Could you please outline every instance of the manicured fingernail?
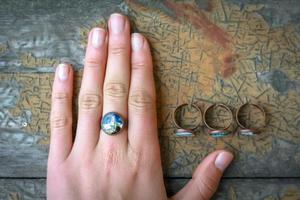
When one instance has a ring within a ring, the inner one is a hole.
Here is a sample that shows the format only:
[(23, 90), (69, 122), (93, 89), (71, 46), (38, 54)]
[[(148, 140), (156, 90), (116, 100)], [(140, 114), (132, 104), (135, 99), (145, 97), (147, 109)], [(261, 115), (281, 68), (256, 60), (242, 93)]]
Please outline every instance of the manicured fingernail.
[(58, 67), (58, 76), (59, 80), (64, 81), (68, 79), (69, 70), (69, 66), (67, 64), (63, 63), (61, 64), (59, 64)]
[(105, 38), (105, 34), (106, 34), (104, 29), (98, 28), (94, 28), (92, 32), (92, 46), (95, 48), (99, 48), (104, 42)]
[(233, 155), (231, 153), (227, 152), (222, 152), (220, 153), (219, 153), (215, 161), (215, 165), (219, 170), (224, 171), (229, 165), (233, 159)]
[(141, 35), (137, 33), (133, 33), (132, 35), (131, 44), (133, 50), (136, 51), (140, 50), (142, 48), (143, 44), (144, 41), (142, 36)]
[(122, 15), (117, 13), (110, 15), (110, 23), (112, 31), (115, 34), (117, 34), (122, 32), (125, 26), (125, 17)]

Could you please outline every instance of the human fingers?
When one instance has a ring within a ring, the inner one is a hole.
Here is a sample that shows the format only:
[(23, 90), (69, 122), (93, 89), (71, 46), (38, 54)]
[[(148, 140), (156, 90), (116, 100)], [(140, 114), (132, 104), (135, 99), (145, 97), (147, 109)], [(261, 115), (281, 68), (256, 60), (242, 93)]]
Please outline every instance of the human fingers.
[(206, 157), (199, 165), (194, 173), (192, 178), (185, 187), (181, 190), (174, 196), (170, 199), (175, 200), (185, 200), (183, 199), (192, 200), (207, 200), (211, 198), (216, 191), (220, 180), (224, 171), (229, 165), (233, 159), (233, 155), (229, 152), (225, 151), (215, 151)]
[(77, 152), (89, 151), (93, 149), (98, 142), (100, 131), (100, 122), (102, 111), (102, 92), (107, 56), (107, 37), (106, 30), (98, 27), (92, 29), (89, 35), (88, 40), (85, 58), (85, 63), (81, 87), (79, 95), (79, 99), (78, 106), (79, 104), (77, 131), (75, 140), (74, 145), (74, 151)]
[(54, 81), (52, 91), (52, 99), (50, 121), (51, 132), (50, 143), (49, 157), (48, 161), (50, 167), (53, 164), (58, 164), (64, 161), (68, 156), (71, 150), (72, 146), (72, 103), (73, 81), (73, 71), (70, 64), (63, 63), (58, 65), (56, 69)]
[[(112, 14), (109, 20), (108, 25), (109, 30), (108, 51), (108, 55), (106, 71), (104, 84), (103, 91), (103, 116), (110, 112), (116, 112), (120, 115), (125, 119), (127, 119), (128, 107), (127, 103), (130, 78), (130, 25), (128, 19), (124, 16), (120, 14)], [(101, 132), (99, 143), (104, 148), (109, 148), (113, 146), (118, 146), (127, 144), (127, 131), (122, 130), (122, 132), (113, 136), (104, 133), (103, 135)]]
[(153, 74), (153, 70), (152, 59), (148, 42), (141, 34), (135, 33), (131, 37), (132, 54), (131, 55), (131, 79), (128, 103), (128, 116), (130, 120), (128, 127), (128, 133), (129, 145), (137, 151), (141, 153), (143, 148), (147, 152), (152, 152), (153, 149), (159, 152), (159, 146), (157, 132), (156, 110), (155, 101), (155, 90)]

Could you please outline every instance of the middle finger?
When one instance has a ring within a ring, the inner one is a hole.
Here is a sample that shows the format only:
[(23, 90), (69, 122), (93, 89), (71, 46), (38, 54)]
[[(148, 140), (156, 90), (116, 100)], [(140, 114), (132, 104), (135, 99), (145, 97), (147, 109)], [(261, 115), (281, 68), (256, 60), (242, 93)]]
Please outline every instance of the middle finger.
[[(125, 16), (118, 14), (112, 14), (110, 18), (108, 26), (109, 30), (108, 56), (106, 72), (104, 84), (103, 105), (103, 116), (109, 112), (116, 112), (121, 115), (125, 119), (127, 119), (128, 107), (128, 103), (127, 105), (129, 87), (130, 75), (130, 26), (129, 22)], [(127, 145), (127, 131), (122, 130), (120, 133), (113, 136), (105, 134), (102, 130), (100, 137), (100, 146), (106, 147), (110, 146), (121, 145)]]

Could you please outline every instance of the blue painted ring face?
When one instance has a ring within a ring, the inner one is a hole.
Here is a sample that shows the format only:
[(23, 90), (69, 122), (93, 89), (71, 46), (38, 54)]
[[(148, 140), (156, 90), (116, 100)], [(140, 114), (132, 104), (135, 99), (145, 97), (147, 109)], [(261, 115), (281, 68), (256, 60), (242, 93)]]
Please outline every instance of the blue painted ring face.
[(213, 138), (218, 138), (223, 137), (228, 135), (230, 133), (226, 130), (212, 130), (214, 131), (210, 131), (210, 136), (215, 137)]
[(105, 114), (102, 119), (101, 124), (101, 129), (107, 134), (111, 135), (115, 134), (119, 132), (124, 128), (125, 124), (125, 123), (122, 117), (118, 114), (114, 112), (110, 112), (106, 114)]
[(193, 134), (192, 131), (185, 129), (178, 129), (176, 132), (176, 136), (179, 137), (191, 137), (195, 135)]

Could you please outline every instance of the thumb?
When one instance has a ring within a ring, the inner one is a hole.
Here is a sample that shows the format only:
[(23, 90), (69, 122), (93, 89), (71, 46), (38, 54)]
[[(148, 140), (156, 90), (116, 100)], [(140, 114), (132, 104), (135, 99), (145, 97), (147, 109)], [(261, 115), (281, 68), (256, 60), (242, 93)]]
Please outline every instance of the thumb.
[(207, 200), (211, 198), (216, 191), (218, 187), (221, 178), (224, 171), (229, 165), (232, 161), (233, 157), (232, 153), (225, 151), (215, 151), (207, 156), (198, 166), (194, 173), (192, 178), (183, 189), (182, 189), (175, 195), (170, 199), (175, 200), (185, 200), (183, 199), (192, 200)]

